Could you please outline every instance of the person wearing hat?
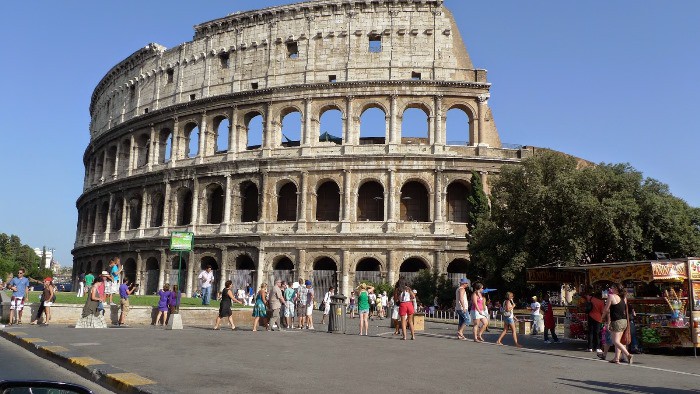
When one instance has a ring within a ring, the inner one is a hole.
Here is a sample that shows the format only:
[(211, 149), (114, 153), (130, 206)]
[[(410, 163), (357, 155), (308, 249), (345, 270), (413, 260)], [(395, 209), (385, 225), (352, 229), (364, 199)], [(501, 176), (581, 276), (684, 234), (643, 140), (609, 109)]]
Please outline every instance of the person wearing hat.
[(457, 337), (462, 340), (467, 340), (463, 333), (464, 329), (471, 323), (471, 319), (469, 315), (469, 309), (467, 293), (467, 289), (471, 282), (466, 278), (462, 278), (456, 292), (455, 310), (458, 316), (458, 322)]
[(537, 300), (537, 296), (532, 296), (531, 301), (530, 308), (532, 321), (532, 325), (531, 334), (536, 336), (539, 332), (539, 323), (541, 319), (540, 309), (541, 305)]
[(312, 330), (314, 329), (312, 315), (314, 307), (314, 290), (312, 286), (312, 282), (306, 279), (305, 284), (307, 290), (305, 308), (306, 306), (306, 328)]
[(33, 325), (37, 324), (43, 313), (44, 315), (44, 324), (48, 325), (51, 317), (50, 308), (52, 305), (55, 292), (55, 289), (53, 285), (53, 279), (50, 277), (48, 277), (43, 280), (44, 289), (40, 297), (39, 308), (38, 306), (37, 314), (34, 320), (29, 323)]

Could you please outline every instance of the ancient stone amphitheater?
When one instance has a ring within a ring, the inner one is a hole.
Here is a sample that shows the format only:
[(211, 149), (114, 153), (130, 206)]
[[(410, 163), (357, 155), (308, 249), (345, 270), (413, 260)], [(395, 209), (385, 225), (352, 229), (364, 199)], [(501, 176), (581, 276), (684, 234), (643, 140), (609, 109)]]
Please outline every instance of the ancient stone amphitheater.
[(170, 50), (157, 44), (147, 45), (113, 67), (95, 88), (91, 103), (90, 143), (84, 154), (85, 176), (83, 192), (77, 202), (79, 214), (74, 254), (74, 275), (86, 270), (101, 271), (112, 256), (120, 256), (127, 276), (141, 283), (141, 293), (152, 293), (164, 283), (177, 281), (178, 254), (168, 251), (172, 231), (192, 231), (195, 235), (195, 251), (184, 255), (183, 287), (189, 295), (198, 287), (196, 276), (203, 266), (213, 265), (219, 288), (229, 277), (239, 287), (250, 281), (255, 286), (274, 277), (285, 279), (312, 278), (320, 289), (336, 283), (345, 295), (358, 280), (392, 281), (427, 268), (458, 278), (467, 267), (467, 201), (472, 170), (485, 182), (505, 163), (515, 163), (531, 153), (523, 147), (503, 148), (488, 103), (490, 86), (485, 70), (474, 68), (453, 18), (441, 0), (320, 0), (233, 14), (195, 26), (194, 39)]

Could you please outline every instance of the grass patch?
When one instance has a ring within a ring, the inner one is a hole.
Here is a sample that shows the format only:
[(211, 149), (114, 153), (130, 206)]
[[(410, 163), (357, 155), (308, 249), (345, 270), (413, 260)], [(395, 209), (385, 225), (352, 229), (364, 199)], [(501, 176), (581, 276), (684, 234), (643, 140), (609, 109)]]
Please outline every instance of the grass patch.
[[(131, 306), (157, 306), (159, 298), (159, 296), (149, 295), (131, 295), (129, 298)], [(79, 298), (75, 292), (56, 292), (57, 299), (56, 304), (85, 304), (86, 296)], [(203, 306), (201, 298), (195, 298), (181, 297), (181, 307), (201, 307), (218, 308), (220, 303), (216, 300), (212, 300), (209, 306)], [(29, 302), (38, 304), (41, 292), (29, 292)], [(118, 304), (120, 299), (118, 295), (113, 295), (113, 301)], [(236, 308), (244, 307), (243, 305), (233, 303)], [(7, 292), (8, 296), (11, 296), (11, 292)], [(251, 307), (245, 306), (245, 308), (253, 308)]]

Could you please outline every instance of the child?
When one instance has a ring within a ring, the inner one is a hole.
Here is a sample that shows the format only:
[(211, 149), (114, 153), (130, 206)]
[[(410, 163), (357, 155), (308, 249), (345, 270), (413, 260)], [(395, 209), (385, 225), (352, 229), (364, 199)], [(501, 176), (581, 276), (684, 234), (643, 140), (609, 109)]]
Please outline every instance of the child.
[(174, 286), (173, 284), (173, 289), (168, 299), (168, 316), (178, 311), (180, 300), (181, 295), (179, 291), (179, 287), (176, 283)]
[(163, 289), (158, 291), (159, 298), (158, 307), (158, 313), (154, 324), (157, 325), (160, 320), (162, 315), (162, 321), (161, 326), (165, 325), (167, 318), (168, 305), (168, 301), (172, 293), (169, 291), (170, 287), (169, 284), (166, 283), (163, 288)]

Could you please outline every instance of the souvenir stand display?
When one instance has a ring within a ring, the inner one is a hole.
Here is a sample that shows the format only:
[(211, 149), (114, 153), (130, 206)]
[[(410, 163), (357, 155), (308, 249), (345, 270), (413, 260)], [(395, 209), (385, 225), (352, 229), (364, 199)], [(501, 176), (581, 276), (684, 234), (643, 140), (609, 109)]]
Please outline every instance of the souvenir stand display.
[[(581, 289), (586, 282), (585, 271), (574, 269), (569, 269), (574, 267), (546, 267), (527, 268), (527, 284), (533, 284), (548, 285), (558, 287), (563, 284), (572, 289)], [(570, 302), (564, 304), (565, 313), (564, 330), (564, 338), (585, 339), (587, 331), (587, 317), (579, 292), (573, 291)]]

